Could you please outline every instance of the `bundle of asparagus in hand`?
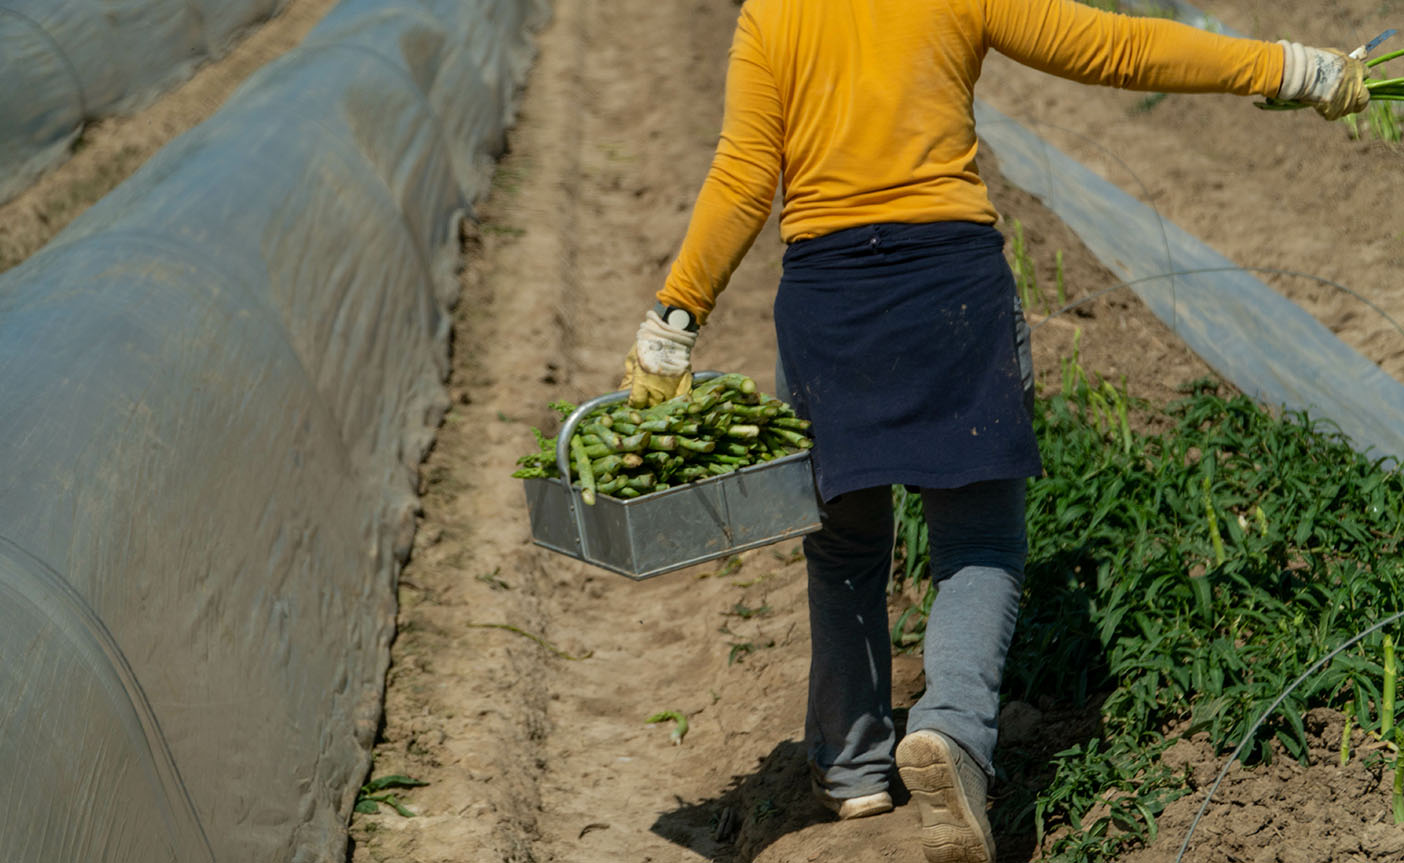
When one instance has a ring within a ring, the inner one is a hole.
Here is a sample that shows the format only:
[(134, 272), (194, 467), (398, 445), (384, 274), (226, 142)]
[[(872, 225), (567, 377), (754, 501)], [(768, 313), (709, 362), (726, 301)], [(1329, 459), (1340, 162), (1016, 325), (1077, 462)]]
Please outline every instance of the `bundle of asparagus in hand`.
[[(1389, 29), (1347, 55), (1352, 60), (1362, 61), (1365, 72), (1361, 83), (1370, 103), (1404, 101), (1404, 77), (1369, 77), (1370, 71), (1385, 63), (1404, 56), (1404, 50), (1398, 50), (1366, 60), (1369, 54), (1381, 43), (1398, 32), (1394, 29)], [(1292, 99), (1270, 98), (1254, 103), (1257, 107), (1267, 110), (1296, 110), (1308, 107), (1315, 107), (1330, 119), (1335, 119), (1334, 110), (1340, 106), (1334, 105), (1328, 108), (1301, 97)], [(1287, 53), (1286, 66), (1291, 67), (1294, 63), (1309, 74), (1301, 89), (1310, 90), (1320, 86), (1319, 81), (1327, 80), (1314, 64), (1307, 63), (1300, 55), (1294, 60), (1291, 54), (1303, 51), (1303, 46), (1289, 44), (1284, 41)], [(1363, 110), (1365, 106), (1361, 105), (1351, 110)], [(1284, 76), (1291, 70), (1284, 68)], [(1309, 48), (1305, 51), (1320, 51)]]
[[(580, 484), (582, 501), (593, 505), (597, 493), (628, 499), (761, 463), (810, 448), (809, 422), (796, 417), (792, 409), (781, 400), (759, 393), (753, 380), (741, 374), (725, 374), (698, 384), (692, 393), (643, 410), (618, 404), (602, 405), (582, 419), (570, 441), (571, 478)], [(521, 457), (514, 478), (557, 478), (556, 441), (533, 428), (540, 451)], [(557, 402), (552, 405), (565, 418), (576, 409), (568, 403)]]

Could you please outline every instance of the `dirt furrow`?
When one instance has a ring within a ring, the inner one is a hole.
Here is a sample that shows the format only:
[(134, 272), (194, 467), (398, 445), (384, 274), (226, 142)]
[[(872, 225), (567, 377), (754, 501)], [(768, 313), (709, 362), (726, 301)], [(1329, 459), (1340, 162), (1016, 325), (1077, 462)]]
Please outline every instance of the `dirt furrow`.
[[(802, 740), (809, 638), (803, 563), (795, 541), (638, 583), (530, 546), (523, 496), (509, 474), (514, 459), (534, 446), (526, 426), (556, 427), (544, 405), (553, 398), (579, 400), (612, 388), (640, 317), (666, 275), (715, 145), (735, 5), (717, 0), (559, 0), (528, 85), (519, 120), (468, 254), (456, 332), (454, 386), (461, 395), (426, 466), (425, 515), (404, 590), (376, 774), (402, 772), (432, 784), (405, 794), (420, 817), (405, 819), (387, 811), (354, 820), (355, 860), (478, 861), (652, 861), (919, 860), (910, 808), (859, 823), (838, 824), (810, 799)], [(695, 367), (742, 371), (773, 388), (774, 342), (771, 308), (783, 248), (772, 222), (736, 274), (697, 346)], [(1093, 307), (1078, 323), (1049, 328), (1039, 350), (1056, 378), (1056, 352), (1108, 310), (1121, 317), (1115, 339), (1082, 338), (1088, 361), (1154, 389), (1166, 368), (1193, 370), (1180, 348), (1132, 300), (1117, 297)], [(1106, 283), (1106, 276), (1068, 232), (1027, 197), (1004, 187), (990, 171), (997, 202), (1024, 219), (1026, 240), (1046, 274), (1061, 249), (1072, 296)], [(900, 655), (896, 662), (899, 707), (919, 694), (919, 659)], [(482, 622), (511, 623), (584, 660), (563, 659), (515, 633), (472, 628)], [(683, 744), (669, 745), (670, 723), (646, 724), (648, 715), (677, 709), (690, 720)], [(1142, 346), (1133, 353), (1118, 348), (1127, 338)]]
[(454, 403), (424, 468), (424, 512), (413, 558), (402, 579), (399, 630), (388, 681), (385, 725), (375, 753), (373, 776), (399, 772), (430, 784), (412, 797), (421, 817), (406, 819), (392, 813), (353, 817), (354, 860), (533, 861), (539, 831), (544, 742), (550, 734), (546, 667), (555, 657), (543, 643), (570, 655), (579, 646), (556, 641), (544, 603), (553, 581), (542, 557), (525, 548), (520, 484), (509, 477), (511, 462), (531, 445), (527, 424), (550, 428), (549, 400), (559, 397), (574, 367), (578, 283), (574, 263), (577, 245), (573, 211), (559, 203), (576, 197), (580, 116), (578, 22), (564, 6), (543, 44), (511, 152), (497, 168), (493, 194), (466, 228), (463, 294), (456, 312), (453, 377)]

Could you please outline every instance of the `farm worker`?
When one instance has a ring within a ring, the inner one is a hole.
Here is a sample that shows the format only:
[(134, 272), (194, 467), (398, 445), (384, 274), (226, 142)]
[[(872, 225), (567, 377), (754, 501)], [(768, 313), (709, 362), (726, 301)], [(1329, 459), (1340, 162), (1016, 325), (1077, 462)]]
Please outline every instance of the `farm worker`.
[[(782, 238), (788, 245), (774, 307), (782, 394), (811, 422), (823, 529), (806, 537), (812, 648), (806, 738), (815, 795), (843, 819), (889, 811), (893, 765), (918, 805), (925, 859), (942, 863), (989, 863), (995, 854), (986, 808), (1003, 667), (1019, 606), (1025, 554), (1025, 483), (1043, 470), (1030, 421), (1031, 375), (1025, 328), (991, 203), (977, 169), (972, 91), (988, 49), (1077, 82), (1165, 92), (1218, 92), (1306, 101), (1330, 120), (1367, 105), (1362, 64), (1335, 51), (1221, 36), (1164, 19), (1124, 17), (1065, 0), (747, 0), (731, 47), (721, 136), (677, 258), (624, 363), (632, 404), (647, 406), (690, 390), (690, 351), (720, 292), (767, 219), (777, 184), (783, 180)], [(920, 489), (928, 522), (933, 579), (940, 584), (924, 637), (925, 692), (910, 710), (905, 737), (895, 745), (885, 593), (891, 564), (894, 483)]]

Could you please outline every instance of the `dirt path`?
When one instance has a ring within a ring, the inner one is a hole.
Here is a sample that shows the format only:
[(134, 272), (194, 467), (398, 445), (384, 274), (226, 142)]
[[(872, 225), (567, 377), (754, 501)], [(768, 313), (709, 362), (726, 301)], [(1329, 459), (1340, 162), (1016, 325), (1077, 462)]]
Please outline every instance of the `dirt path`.
[[(402, 773), (431, 783), (404, 795), (419, 816), (355, 815), (352, 828), (355, 861), (661, 861), (918, 860), (912, 810), (839, 826), (810, 798), (801, 743), (809, 646), (803, 563), (793, 542), (741, 555), (739, 567), (703, 566), (638, 584), (530, 546), (520, 483), (507, 477), (514, 459), (532, 447), (527, 425), (555, 429), (545, 403), (561, 396), (575, 401), (613, 388), (637, 319), (666, 273), (715, 143), (726, 54), (735, 18), (735, 5), (715, 0), (560, 0), (532, 73), (517, 127), (469, 249), (455, 351), (456, 404), (424, 469), (427, 493), (416, 555), (403, 576), (401, 616), (374, 775)], [(1045, 377), (1056, 377), (1057, 361), (1079, 327), (1086, 364), (1112, 376), (1127, 372), (1139, 393), (1162, 399), (1204, 369), (1129, 297), (1117, 296), (1042, 329), (1038, 349)], [(772, 224), (738, 271), (697, 349), (696, 367), (746, 371), (768, 391), (773, 385), (774, 345), (770, 311), (782, 248)], [(991, 184), (1001, 207), (1018, 218), (1048, 284), (1059, 249), (1072, 295), (1110, 284), (1109, 277), (1041, 206), (1000, 182), (990, 159)], [(896, 657), (897, 699), (906, 706), (919, 694), (919, 658)], [(690, 717), (684, 745), (670, 747), (668, 727), (643, 722), (665, 708)], [(1027, 859), (1033, 837), (1004, 837), (1012, 859)], [(579, 659), (565, 658), (520, 634), (482, 624), (510, 624)]]
[(203, 65), (192, 78), (137, 114), (103, 119), (88, 126), (77, 141), (72, 158), (41, 176), (31, 188), (0, 206), (0, 273), (25, 260), (61, 231), (71, 220), (122, 182), (167, 142), (210, 116), (245, 79), (262, 66), (296, 46), (337, 0), (288, 0), (278, 14), (250, 31), (219, 60)]
[[(549, 400), (583, 398), (614, 387), (623, 353), (675, 250), (716, 141), (725, 59), (737, 7), (729, 0), (557, 0), (495, 190), (466, 238), (462, 300), (456, 313), (452, 409), (422, 470), (423, 518), (400, 588), (400, 617), (374, 774), (405, 773), (430, 783), (401, 794), (418, 816), (354, 815), (353, 861), (634, 863), (638, 861), (917, 861), (914, 812), (903, 799), (893, 814), (839, 826), (809, 798), (801, 737), (808, 657), (804, 565), (793, 542), (638, 584), (532, 547), (519, 483), (508, 476), (515, 458), (532, 446), (528, 425), (553, 428)], [(1142, 112), (1142, 96), (1076, 87), (992, 58), (979, 94), (1134, 193), (1142, 182), (1161, 211), (1238, 262), (1301, 269), (1344, 281), (1404, 317), (1394, 274), (1399, 267), (1398, 151), (1376, 143), (1353, 143), (1313, 116), (1262, 115), (1238, 99), (1171, 97)], [(141, 115), (95, 125), (75, 158), (0, 211), (0, 271), (24, 259), (170, 139), (210, 114), (250, 72), (299, 42), (334, 0), (291, 0), (286, 9), (218, 63)], [(1128, 294), (1116, 294), (1038, 329), (1034, 345), (1041, 379), (1051, 387), (1078, 331), (1082, 364), (1115, 380), (1126, 374), (1133, 393), (1160, 402), (1205, 369)], [(782, 248), (771, 225), (736, 275), (697, 350), (697, 367), (746, 371), (771, 390), (774, 349), (770, 310)], [(1213, 9), (1237, 28), (1276, 38), (1261, 22), (1325, 44), (1352, 45), (1388, 25), (1397, 0), (1341, 0), (1327, 21), (1306, 1), (1224, 0)], [(1113, 283), (1070, 233), (1028, 196), (1004, 185), (988, 153), (980, 162), (1009, 233), (1018, 219), (1046, 290), (1060, 250), (1070, 297)], [(1404, 341), (1336, 292), (1295, 278), (1278, 285), (1399, 375)], [(1346, 811), (1361, 781), (1301, 772), (1239, 794), (1235, 814), (1272, 795), (1293, 812)], [(1237, 821), (1207, 824), (1208, 852), (1229, 847), (1242, 859), (1314, 860), (1309, 850), (1276, 852), (1269, 833), (1231, 845)], [(911, 704), (920, 687), (917, 657), (895, 659), (897, 707)], [(669, 729), (643, 720), (662, 708), (681, 710), (691, 721), (682, 746), (669, 746)], [(1000, 835), (1001, 861), (1028, 861), (1037, 855), (1032, 835)], [(1392, 838), (1333, 814), (1337, 830), (1386, 853)], [(1169, 863), (1174, 849), (1146, 852), (1138, 863)], [(1170, 812), (1163, 845), (1189, 815)]]

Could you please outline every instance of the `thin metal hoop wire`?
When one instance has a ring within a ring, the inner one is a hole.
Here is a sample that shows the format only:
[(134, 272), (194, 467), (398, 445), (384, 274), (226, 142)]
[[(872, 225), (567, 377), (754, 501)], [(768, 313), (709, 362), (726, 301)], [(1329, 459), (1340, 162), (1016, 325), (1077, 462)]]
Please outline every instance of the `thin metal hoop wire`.
[(27, 23), (40, 33), (43, 38), (50, 44), (72, 79), (78, 103), (80, 128), (89, 120), (88, 101), (82, 80), (75, 65), (63, 48), (49, 31), (39, 22), (32, 17), (18, 10), (0, 5), (0, 13), (11, 15)]
[(1052, 319), (1093, 301), (1109, 293), (1150, 281), (1177, 276), (1234, 272), (1246, 272), (1304, 278), (1332, 287), (1353, 297), (1376, 313), (1404, 337), (1404, 326), (1372, 301), (1352, 289), (1341, 284), (1313, 274), (1277, 268), (1246, 266), (1228, 266), (1222, 267), (1182, 270), (1136, 278), (1097, 291), (1063, 306), (1029, 328), (1031, 333)]
[[(1102, 152), (1129, 174), (1141, 191), (1144, 203), (1154, 214), (1161, 238), (1167, 272), (1170, 282), (1172, 320), (1171, 331), (1178, 335), (1178, 307), (1174, 279), (1176, 262), (1172, 253), (1165, 219), (1154, 202), (1148, 186), (1124, 159), (1101, 142), (1083, 133), (1057, 124), (1025, 117), (1023, 121), (1034, 127), (1043, 127), (1056, 130), (1072, 136)], [(1050, 200), (1053, 195), (1053, 171), (1047, 154), (1052, 145), (1041, 136), (1037, 136), (1045, 173), (1045, 186)], [(1015, 123), (1014, 118), (1008, 118), (1005, 122)]]
[(1377, 623), (1343, 643), (1312, 665), (1287, 687), (1269, 707), (1256, 719), (1222, 767), (1191, 824), (1175, 859), (1175, 863), (1181, 863), (1197, 825), (1205, 813), (1215, 793), (1231, 767), (1261, 725), (1281, 704), (1293, 690), (1336, 656), (1374, 632), (1404, 617), (1404, 610)]

